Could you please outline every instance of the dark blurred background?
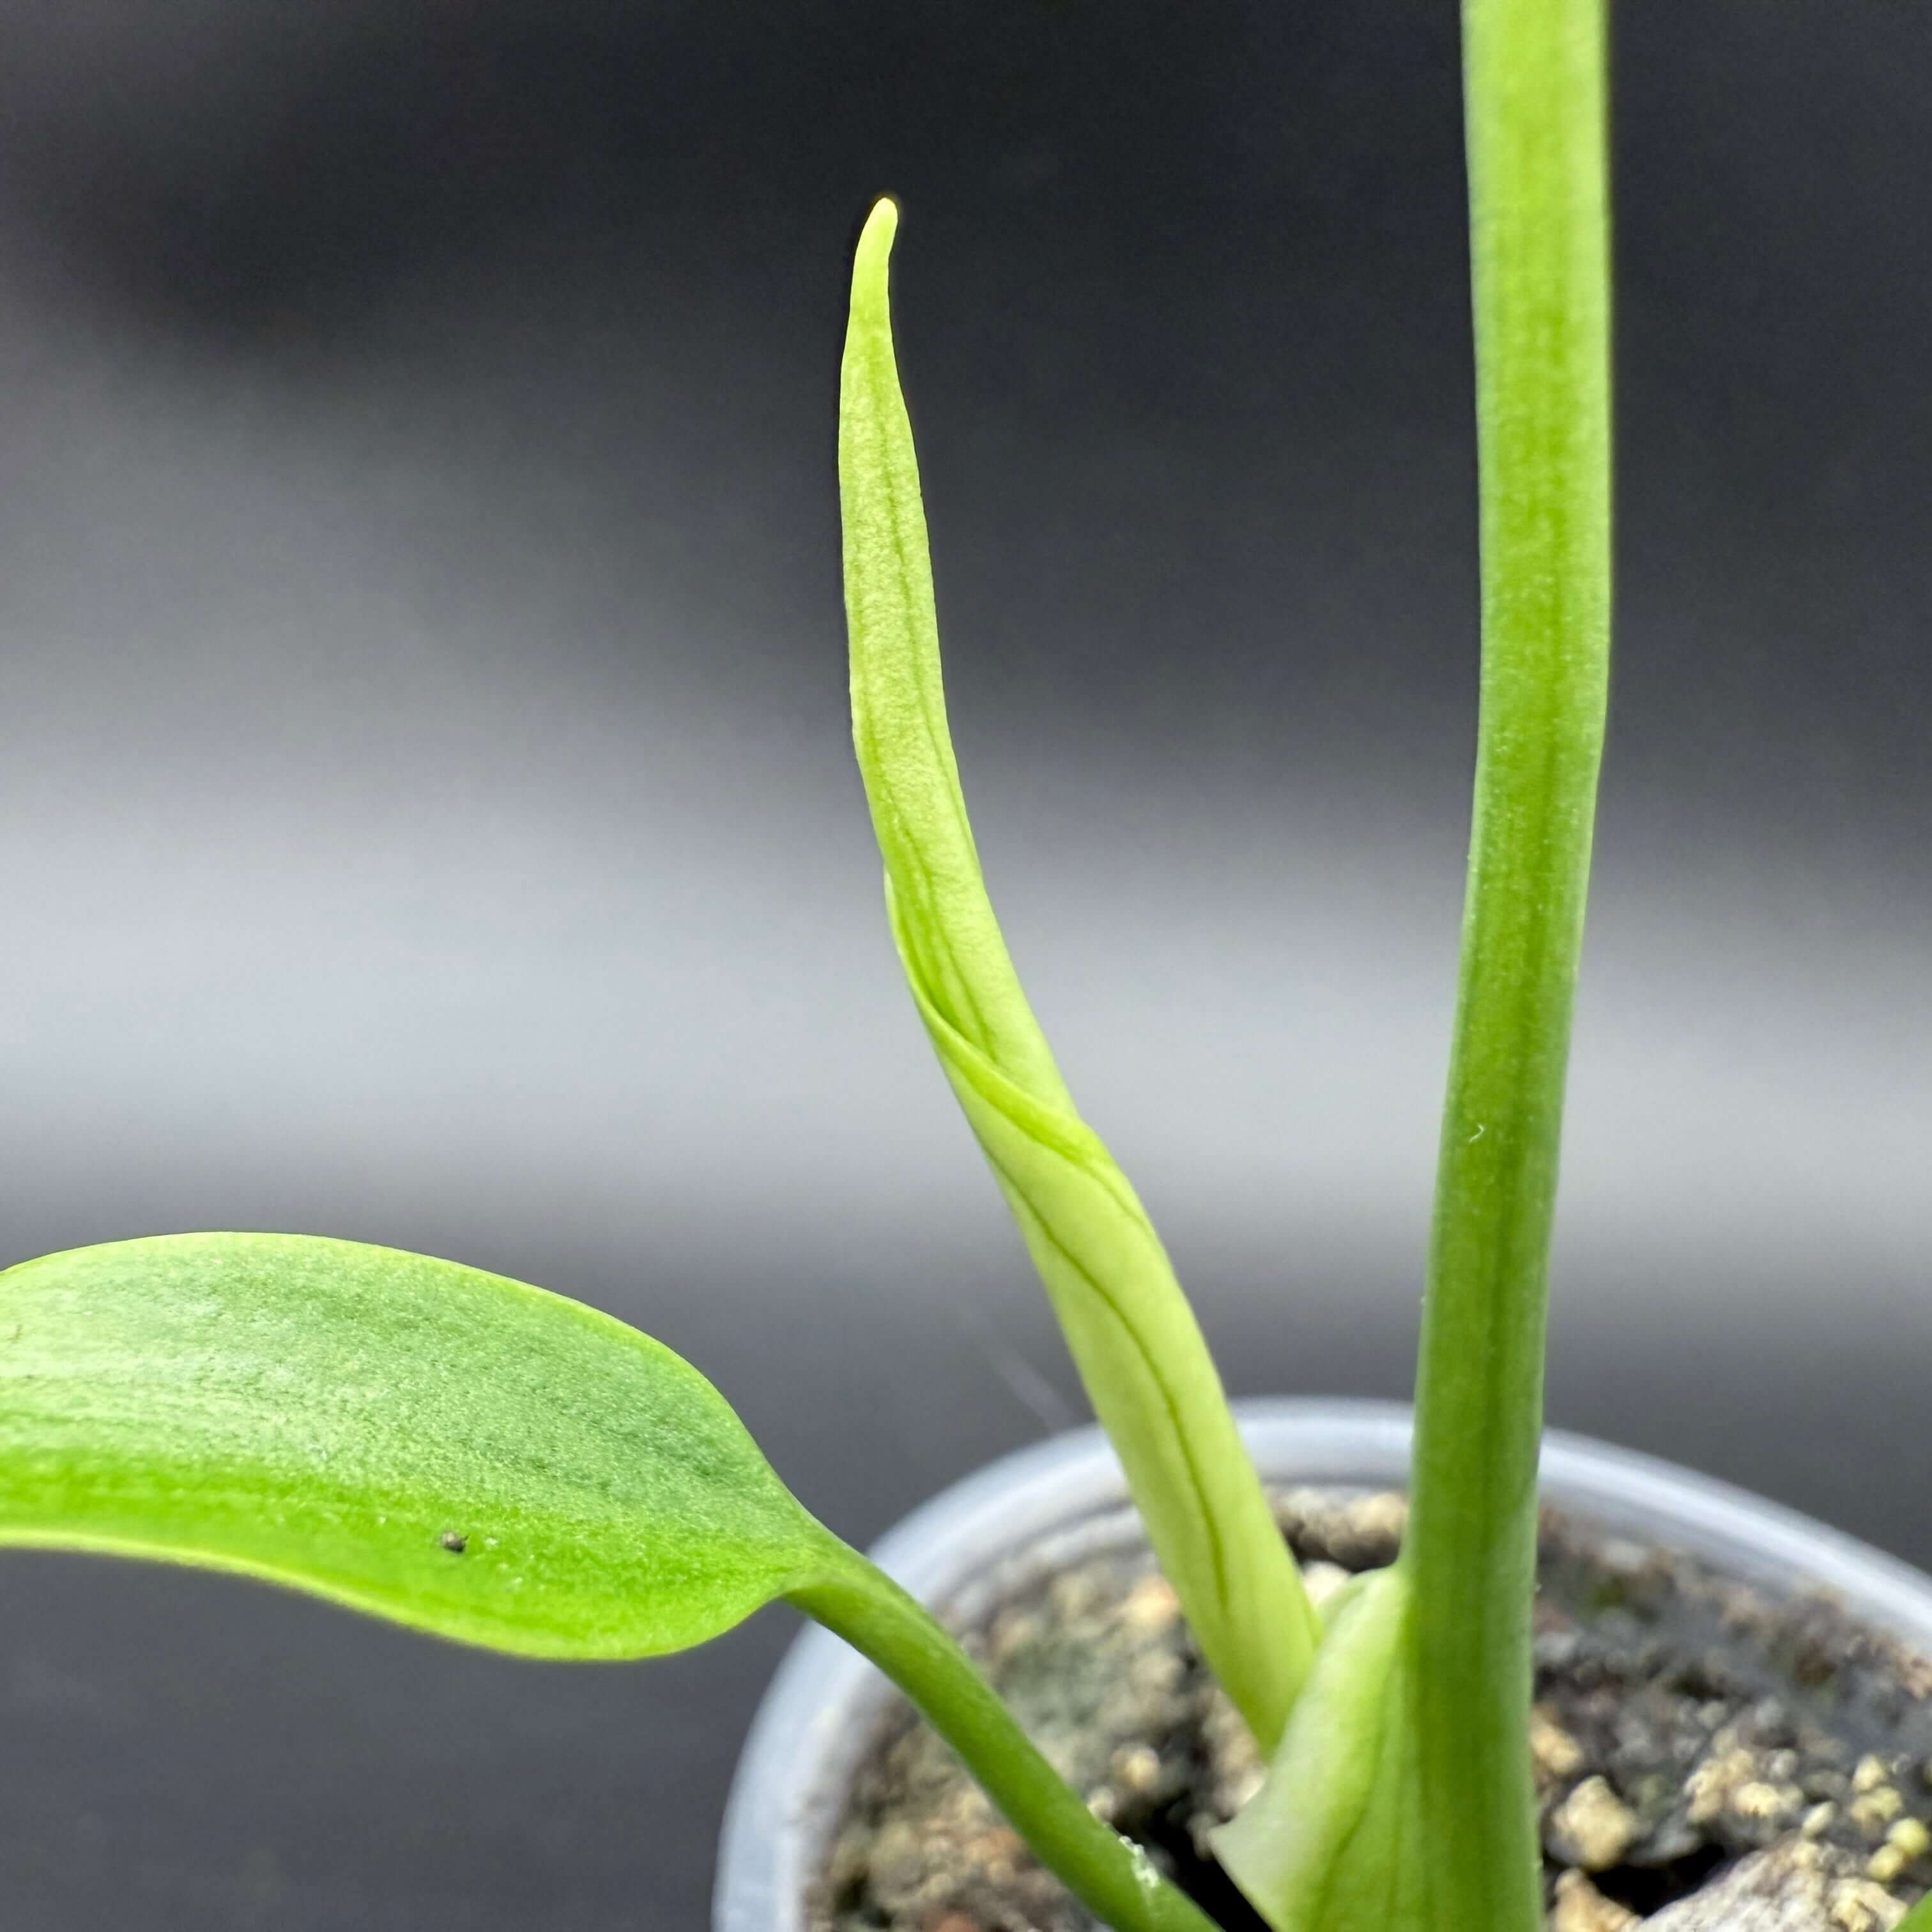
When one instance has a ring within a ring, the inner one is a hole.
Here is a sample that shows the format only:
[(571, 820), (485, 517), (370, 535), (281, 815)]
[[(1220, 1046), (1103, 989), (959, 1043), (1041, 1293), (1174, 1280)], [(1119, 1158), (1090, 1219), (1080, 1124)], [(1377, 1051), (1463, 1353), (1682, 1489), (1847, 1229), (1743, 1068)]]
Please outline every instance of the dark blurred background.
[[(1406, 1391), (1456, 938), (1476, 671), (1472, 446), (1454, 8), (1420, 0), (989, 0), (973, 9), (864, 1), (10, 0), (0, 10), (0, 848), (4, 1256), (142, 1232), (223, 1226), (321, 1231), (456, 1256), (590, 1300), (664, 1337), (725, 1390), (808, 1503), (860, 1540), (974, 1465), (1084, 1413), (1047, 1316), (898, 982), (844, 716), (832, 417), (848, 248), (873, 194), (902, 197), (898, 316), (934, 525), (958, 746), (996, 897), (1073, 1085), (1155, 1209), (1238, 1391)], [(1928, 670), (1932, 29), (1885, 0), (1703, 0), (1623, 10), (1617, 42), (1621, 550), (1619, 666), (1559, 1242), (1551, 1419), (1727, 1475), (1932, 1564), (1924, 1389), (1932, 1367), (1932, 670)], [(703, 1924), (716, 1818), (744, 1725), (791, 1627), (772, 1613), (704, 1653), (655, 1666), (569, 1671), (470, 1654), (239, 1582), (19, 1554), (0, 1561), (0, 1922), (11, 1932), (610, 1932)]]

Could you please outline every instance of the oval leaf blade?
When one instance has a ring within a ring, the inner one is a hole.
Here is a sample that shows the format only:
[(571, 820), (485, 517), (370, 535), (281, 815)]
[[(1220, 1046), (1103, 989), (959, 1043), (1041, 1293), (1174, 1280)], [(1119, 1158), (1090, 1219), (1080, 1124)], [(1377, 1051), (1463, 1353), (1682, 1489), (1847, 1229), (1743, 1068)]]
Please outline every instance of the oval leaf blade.
[(786, 1491), (730, 1408), (696, 1370), (642, 1333), (564, 1298), (448, 1262), (343, 1240), (263, 1234), (201, 1234), (134, 1240), (59, 1253), (0, 1272), (0, 1543), (87, 1549), (234, 1570), (293, 1586), (441, 1635), (533, 1656), (619, 1659), (677, 1650), (721, 1634), (768, 1600), (824, 1573), (832, 1540)]

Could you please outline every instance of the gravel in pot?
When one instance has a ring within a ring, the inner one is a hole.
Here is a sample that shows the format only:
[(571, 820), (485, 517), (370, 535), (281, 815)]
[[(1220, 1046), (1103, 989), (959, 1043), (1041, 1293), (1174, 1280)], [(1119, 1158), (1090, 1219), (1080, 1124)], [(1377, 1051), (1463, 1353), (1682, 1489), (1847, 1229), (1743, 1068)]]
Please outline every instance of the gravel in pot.
[[(1550, 1510), (1544, 1515), (1532, 1735), (1550, 1927), (1558, 1932), (1886, 1932), (1932, 1884), (1932, 1664), (1816, 1593), (1781, 1600), (1689, 1557), (1643, 1546)], [(1261, 1928), (1207, 1851), (1206, 1834), (1245, 1802), (1263, 1775), (1254, 1746), (1192, 1648), (1172, 1594), (1144, 1552), (1107, 1547), (1089, 1531), (1051, 1538), (1009, 1559), (946, 1606), (965, 1641), (1056, 1766), (1231, 1932)], [(1042, 1870), (938, 1740), (896, 1703), (880, 1722), (808, 1900), (811, 1932), (1093, 1932), (1094, 1922)], [(1298, 1488), (1276, 1492), (1277, 1513), (1318, 1596), (1394, 1557), (1404, 1510), (1398, 1496)]]

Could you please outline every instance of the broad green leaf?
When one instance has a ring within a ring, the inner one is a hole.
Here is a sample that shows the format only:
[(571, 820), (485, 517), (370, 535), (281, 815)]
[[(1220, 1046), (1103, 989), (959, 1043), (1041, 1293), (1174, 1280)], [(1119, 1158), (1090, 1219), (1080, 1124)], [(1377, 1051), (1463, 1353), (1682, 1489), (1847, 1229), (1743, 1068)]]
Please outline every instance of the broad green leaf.
[(926, 533), (913, 439), (897, 376), (889, 312), (888, 263), (896, 214), (881, 201), (858, 246), (842, 386), (839, 454), (855, 746), (885, 866), (890, 922), (918, 1008), (945, 1072), (1018, 1221), (1095, 1407), (1118, 1450), (1156, 1550), (1210, 1665), (1264, 1748), (1277, 1740), (1312, 1654), (1316, 1622), (1230, 1416), (1217, 1373), (1166, 1253), (1138, 1198), (1102, 1142), (1080, 1118), (1018, 982), (984, 885), (947, 728)]
[(128, 1241), (54, 1255), (0, 1272), (0, 1540), (158, 1558), (254, 1574), (452, 1638), (535, 1656), (616, 1659), (674, 1651), (712, 1637), (787, 1591), (837, 1572), (836, 1544), (787, 1492), (730, 1408), (700, 1375), (664, 1346), (617, 1321), (565, 1298), (450, 1262), (344, 1241), (268, 1234), (203, 1234)]
[(1452, 1922), (1433, 1916), (1429, 1886), (1432, 1867), (1418, 1808), (1409, 1636), (1413, 1603), (1407, 1576), (1398, 1568), (1358, 1579), (1336, 1609), (1263, 1787), (1234, 1822), (1211, 1834), (1219, 1861), (1274, 1932), (1442, 1932)]
[(782, 1486), (729, 1408), (699, 1373), (652, 1340), (578, 1303), (450, 1262), (339, 1240), (271, 1234), (206, 1234), (130, 1241), (55, 1255), (0, 1273), (0, 1542), (169, 1560), (260, 1576), (448, 1637), (539, 1657), (590, 1659), (640, 1658), (701, 1643), (780, 1596), (842, 1633), (893, 1676), (964, 1757), (1050, 1868), (1120, 1932), (1213, 1932), (1204, 1916), (1088, 1810), (1024, 1736), (958, 1646), (902, 1590), (811, 1518)]

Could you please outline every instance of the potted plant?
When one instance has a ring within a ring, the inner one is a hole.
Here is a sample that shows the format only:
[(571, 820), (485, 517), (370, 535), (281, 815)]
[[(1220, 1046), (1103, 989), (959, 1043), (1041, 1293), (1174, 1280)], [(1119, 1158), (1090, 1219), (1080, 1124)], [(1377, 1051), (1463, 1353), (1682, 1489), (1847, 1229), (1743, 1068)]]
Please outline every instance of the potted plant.
[[(1915, 1821), (1891, 1809), (1886, 1781), (1851, 1790), (1868, 1755), (1890, 1756), (1882, 1724), (1782, 1818), (1763, 1808), (1726, 1736), (1748, 1738), (1779, 1783), (1814, 1778), (1821, 1767), (1786, 1765), (1770, 1704), (1839, 1639), (1862, 1651), (1830, 1697), (1809, 1700), (1828, 1708), (1874, 1660), (1882, 1682), (1888, 1659), (1864, 1634), (1894, 1633), (1912, 1655), (1932, 1644), (1932, 1593), (1919, 1574), (1792, 1512), (1647, 1456), (1551, 1432), (1543, 1444), (1541, 1491), (1587, 1534), (1581, 1550), (1549, 1525), (1536, 1728), (1539, 1814), (1558, 1892), (1557, 1932), (1625, 1927), (1631, 1903), (1686, 1913), (1724, 1902), (1705, 1882), (1726, 1871), (1736, 1887), (1802, 1847), (1814, 1868), (1781, 1867), (1798, 1924), (1882, 1924), (1898, 1906), (1866, 1868), (1892, 1868)], [(975, 1647), (1103, 1810), (1158, 1841), (1203, 1892), (1214, 1876), (1192, 1843), (1255, 1779), (1256, 1762), (1194, 1659), (1173, 1642), (1118, 1462), (1091, 1429), (1017, 1451), (952, 1487), (896, 1528), (872, 1553), (899, 1581), (980, 1636)], [(961, 1777), (916, 1730), (886, 1682), (825, 1631), (801, 1635), (762, 1706), (734, 1782), (718, 1862), (716, 1932), (802, 1932), (831, 1924), (1067, 1923), (1036, 1871), (1010, 1869), (989, 1880), (962, 1850), (999, 1838)], [(1413, 1440), (1408, 1409), (1375, 1401), (1269, 1400), (1236, 1405), (1256, 1466), (1303, 1512), (1311, 1494), (1346, 1525), (1352, 1495), (1372, 1522), (1347, 1558), (1385, 1557), (1391, 1492), (1406, 1482)], [(1615, 1763), (1594, 1756), (1612, 1742), (1583, 1714), (1587, 1748), (1564, 1728), (1613, 1676), (1638, 1742)], [(1077, 1668), (1045, 1683), (1043, 1670), (1079, 1646), (1106, 1658), (1106, 1687), (1082, 1705)], [(1714, 1637), (1745, 1670), (1721, 1687), (1699, 1647)], [(1612, 1606), (1601, 1622), (1576, 1615), (1580, 1552), (1588, 1587)], [(1708, 1592), (1714, 1580), (1730, 1634), (1674, 1594)], [(1852, 1857), (1803, 1838), (1807, 1817), (1856, 1844)], [(1055, 1607), (1070, 1580), (1090, 1576), (1096, 1587), (1068, 1616)], [(1157, 1666), (1150, 1695), (1123, 1700), (1112, 1686)], [(1845, 1818), (1820, 1816), (1834, 1796)], [(1635, 1592), (1628, 1565), (1642, 1552)]]
[[(860, 244), (841, 418), (856, 736), (886, 867), (893, 934), (942, 1065), (1022, 1225), (1187, 1628), (1268, 1772), (1215, 1849), (1256, 1912), (1276, 1928), (1528, 1928), (1542, 1913), (1531, 1743), (1532, 1620), (1544, 1291), (1562, 1091), (1603, 721), (1608, 631), (1608, 317), (1600, 7), (1592, 0), (1471, 0), (1466, 28), (1483, 471), (1485, 689), (1462, 974), (1401, 1551), (1318, 1609), (1291, 1556), (1200, 1335), (1138, 1201), (1074, 1108), (1007, 961), (982, 884), (946, 736), (918, 482), (892, 352), (885, 280), (895, 212), (881, 203)], [(310, 1238), (205, 1234), (113, 1244), (26, 1262), (6, 1274), (7, 1394), (0, 1408), (0, 1540), (186, 1561), (272, 1579), (439, 1634), (530, 1655), (641, 1657), (704, 1641), (774, 1598), (790, 1600), (886, 1670), (970, 1767), (1039, 1860), (1097, 1918), (1126, 1932), (1200, 1932), (1211, 1920), (1055, 1771), (927, 1610), (798, 1505), (702, 1377), (650, 1340), (575, 1304), (447, 1262)]]

